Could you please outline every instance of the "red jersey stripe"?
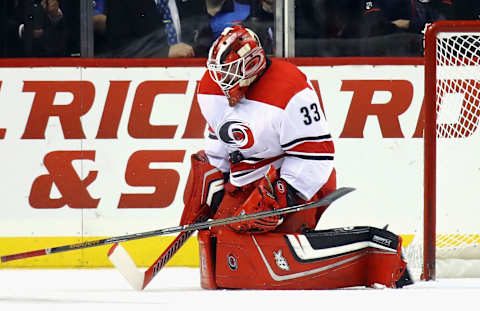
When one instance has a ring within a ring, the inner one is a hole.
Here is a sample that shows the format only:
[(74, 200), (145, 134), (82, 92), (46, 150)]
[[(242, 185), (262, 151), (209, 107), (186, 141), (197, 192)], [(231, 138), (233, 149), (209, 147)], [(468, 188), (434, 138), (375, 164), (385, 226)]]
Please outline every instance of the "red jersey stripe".
[(313, 153), (334, 153), (334, 145), (332, 141), (325, 141), (323, 142), (305, 142), (295, 146), (295, 147), (289, 149), (285, 151), (287, 152), (292, 152)]
[(232, 173), (246, 170), (254, 170), (262, 167), (276, 161), (281, 158), (285, 156), (284, 154), (271, 158), (265, 159), (255, 163), (250, 163), (242, 162), (234, 164), (231, 164), (231, 171)]

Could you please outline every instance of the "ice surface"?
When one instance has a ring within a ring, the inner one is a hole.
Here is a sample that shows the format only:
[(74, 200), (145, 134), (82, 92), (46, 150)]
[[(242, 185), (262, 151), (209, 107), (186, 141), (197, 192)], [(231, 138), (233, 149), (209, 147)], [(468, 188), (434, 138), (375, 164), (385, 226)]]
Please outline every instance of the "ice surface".
[(199, 284), (199, 270), (194, 268), (166, 268), (160, 272), (144, 291), (138, 292), (131, 289), (119, 272), (113, 269), (42, 270), (0, 269), (0, 310), (60, 310), (65, 311), (80, 310), (84, 311), (107, 310), (121, 311), (126, 310), (133, 311), (154, 310), (158, 311), (177, 310), (190, 310), (229, 311), (233, 310), (252, 311), (272, 311), (287, 310), (291, 311), (310, 310), (314, 311), (363, 310), (375, 311), (408, 310), (444, 310), (477, 309), (480, 295), (480, 279), (444, 279), (433, 282), (418, 282), (414, 285), (401, 289), (381, 289), (362, 288), (316, 291), (268, 291), (246, 290), (202, 290)]

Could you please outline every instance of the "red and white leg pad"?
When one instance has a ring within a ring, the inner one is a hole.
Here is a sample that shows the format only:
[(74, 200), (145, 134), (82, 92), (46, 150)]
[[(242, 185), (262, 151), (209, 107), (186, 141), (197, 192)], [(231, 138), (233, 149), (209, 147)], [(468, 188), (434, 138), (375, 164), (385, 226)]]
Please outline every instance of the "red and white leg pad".
[(291, 234), (269, 233), (256, 235), (238, 234), (227, 228), (223, 228), (213, 231), (203, 231), (198, 236), (200, 244), (202, 288), (289, 289), (328, 289), (358, 286), (372, 286), (379, 284), (393, 288), (406, 269), (406, 263), (401, 257), (401, 238), (386, 230), (369, 227), (354, 227), (345, 229), (335, 229), (309, 232), (304, 234)]
[(198, 233), (198, 237), (200, 257), (201, 287), (205, 289), (218, 289), (215, 281), (215, 253), (216, 239), (210, 230), (200, 230)]
[(204, 221), (213, 216), (214, 211), (223, 197), (224, 182), (223, 173), (213, 166), (209, 164), (208, 159), (204, 151), (199, 151), (191, 156), (191, 167), (184, 193), (184, 201), (185, 205), (180, 222), (180, 225), (190, 224), (199, 221)]

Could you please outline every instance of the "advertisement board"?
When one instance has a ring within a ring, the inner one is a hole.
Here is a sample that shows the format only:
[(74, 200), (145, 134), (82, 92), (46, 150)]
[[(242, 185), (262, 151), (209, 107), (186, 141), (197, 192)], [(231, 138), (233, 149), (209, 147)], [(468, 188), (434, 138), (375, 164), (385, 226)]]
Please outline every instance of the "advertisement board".
[[(183, 207), (183, 192), (190, 168), (190, 156), (203, 148), (206, 124), (201, 115), (195, 97), (195, 90), (205, 70), (200, 60), (183, 66), (144, 61), (111, 62), (98, 60), (73, 63), (64, 61), (40, 66), (16, 64), (0, 67), (0, 156), (1, 188), (0, 221), (1, 253), (6, 253), (60, 245), (67, 242), (97, 237), (122, 235), (178, 225)], [(350, 61), (305, 59), (295, 61), (311, 81), (319, 96), (335, 143), (338, 186), (356, 187), (356, 191), (332, 205), (321, 218), (318, 229), (359, 225), (386, 226), (397, 234), (412, 235), (419, 231), (423, 206), (423, 139), (422, 104), (424, 95), (423, 70), (421, 59), (377, 59)], [(59, 256), (12, 263), (13, 266), (108, 266), (105, 247)], [(172, 236), (127, 243), (138, 256), (138, 264), (150, 264)], [(197, 265), (198, 259), (196, 240), (191, 239), (183, 251), (172, 264)]]

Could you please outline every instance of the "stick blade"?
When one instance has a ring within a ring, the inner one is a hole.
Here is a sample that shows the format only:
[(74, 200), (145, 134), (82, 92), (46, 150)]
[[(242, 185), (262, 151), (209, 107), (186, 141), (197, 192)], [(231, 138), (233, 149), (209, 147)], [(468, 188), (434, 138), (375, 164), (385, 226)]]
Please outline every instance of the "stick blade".
[(110, 261), (115, 267), (135, 290), (139, 291), (143, 289), (145, 273), (138, 269), (136, 265), (131, 257), (127, 251), (119, 244), (115, 243), (110, 249), (108, 253), (108, 257)]

